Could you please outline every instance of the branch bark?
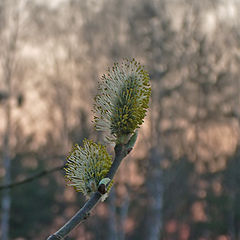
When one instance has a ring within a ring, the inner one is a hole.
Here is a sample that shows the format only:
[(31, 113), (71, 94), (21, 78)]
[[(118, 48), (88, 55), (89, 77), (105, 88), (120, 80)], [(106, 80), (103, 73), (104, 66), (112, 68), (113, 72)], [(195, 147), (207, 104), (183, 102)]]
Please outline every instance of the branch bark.
[[(89, 216), (90, 211), (96, 206), (100, 199), (102, 195), (98, 192), (95, 192), (92, 196), (78, 212), (61, 228), (55, 233), (53, 235), (49, 236), (47, 240), (59, 240), (64, 239), (67, 235), (67, 234), (71, 232), (73, 228), (74, 228), (78, 225)], [(115, 175), (118, 168), (122, 160), (125, 158), (132, 148), (129, 144), (131, 140), (130, 140), (128, 144), (125, 145), (119, 144), (116, 145), (114, 151), (115, 149), (115, 157), (112, 165), (106, 177), (106, 178), (110, 178), (112, 180)]]

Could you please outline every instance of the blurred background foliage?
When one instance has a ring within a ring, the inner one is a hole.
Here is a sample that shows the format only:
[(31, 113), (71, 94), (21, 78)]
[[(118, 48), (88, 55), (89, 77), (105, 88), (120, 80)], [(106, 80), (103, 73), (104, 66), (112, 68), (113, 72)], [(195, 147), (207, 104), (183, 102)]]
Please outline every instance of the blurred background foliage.
[[(103, 137), (95, 132), (91, 122), (93, 118), (91, 111), (97, 83), (100, 77), (113, 62), (126, 58), (134, 57), (143, 64), (150, 74), (152, 87), (152, 96), (148, 115), (142, 128), (135, 148), (123, 163), (117, 174), (114, 189), (106, 202), (100, 204), (93, 212), (91, 217), (72, 232), (66, 239), (87, 240), (97, 239), (118, 240), (240, 240), (240, 171), (239, 123), (240, 117), (240, 24), (239, 20), (240, 2), (236, 0), (171, 0), (65, 0), (46, 1), (42, 0), (1, 0), (0, 5), (0, 158), (0, 181), (2, 185), (21, 180), (40, 172), (64, 165), (66, 156), (74, 143), (81, 144), (85, 136), (99, 141)], [(60, 227), (81, 207), (85, 200), (83, 196), (65, 185), (63, 170), (59, 170), (30, 182), (8, 190), (0, 190), (1, 206), (1, 240), (10, 240), (44, 239)]]

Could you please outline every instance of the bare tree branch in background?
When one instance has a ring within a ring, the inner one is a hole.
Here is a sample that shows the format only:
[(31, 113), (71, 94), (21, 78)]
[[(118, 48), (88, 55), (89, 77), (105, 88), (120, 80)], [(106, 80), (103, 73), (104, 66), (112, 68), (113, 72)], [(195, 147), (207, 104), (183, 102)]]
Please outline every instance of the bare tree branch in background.
[(5, 185), (1, 185), (0, 187), (0, 191), (1, 191), (5, 189), (11, 189), (27, 183), (31, 182), (47, 175), (63, 169), (65, 165), (60, 165), (62, 166), (58, 166), (48, 170), (44, 170), (30, 177), (28, 177), (20, 181), (13, 182)]

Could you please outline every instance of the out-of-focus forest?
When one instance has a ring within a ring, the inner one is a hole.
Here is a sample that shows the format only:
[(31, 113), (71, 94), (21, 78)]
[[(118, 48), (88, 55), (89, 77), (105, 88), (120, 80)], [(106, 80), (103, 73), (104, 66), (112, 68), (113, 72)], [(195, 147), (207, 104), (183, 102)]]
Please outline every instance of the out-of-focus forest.
[(20, 181), (40, 173), (33, 181), (10, 188), (0, 188), (1, 210), (1, 225), (0, 232), (2, 240), (36, 240), (45, 239), (65, 223), (85, 203), (85, 198), (71, 187), (66, 187), (62, 167), (73, 144), (81, 144), (84, 137), (101, 141), (104, 137), (93, 129), (91, 108), (100, 76), (115, 62), (134, 57), (143, 64), (150, 74), (152, 89), (150, 108), (140, 131), (136, 146), (122, 164), (115, 179), (115, 185), (108, 199), (95, 208), (90, 218), (73, 230), (66, 239), (73, 240), (240, 240), (240, 143), (239, 139), (240, 101), (240, 2), (236, 0), (87, 0), (57, 0), (53, 1), (33, 0), (0, 0), (0, 171), (0, 186)]

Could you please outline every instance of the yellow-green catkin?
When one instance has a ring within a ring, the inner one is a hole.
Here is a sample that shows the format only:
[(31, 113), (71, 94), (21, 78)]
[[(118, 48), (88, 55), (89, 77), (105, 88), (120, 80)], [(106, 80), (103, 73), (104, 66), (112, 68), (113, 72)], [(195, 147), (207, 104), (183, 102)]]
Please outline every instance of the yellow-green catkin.
[(135, 59), (130, 60), (124, 60), (121, 64), (115, 63), (111, 70), (109, 68), (107, 74), (102, 77), (98, 87), (98, 93), (95, 98), (94, 111), (95, 115), (94, 118), (96, 129), (100, 131), (105, 131), (108, 133), (107, 140), (115, 142), (124, 142), (142, 123), (147, 111), (151, 92), (149, 77), (148, 73), (144, 69)]
[[(88, 195), (92, 193), (97, 191), (98, 187), (100, 181), (105, 178), (112, 164), (111, 157), (108, 153), (105, 146), (100, 144), (95, 143), (91, 140), (85, 139), (83, 142), (83, 148), (76, 144), (73, 148), (68, 157), (65, 170), (66, 172), (66, 179), (70, 182), (69, 185), (73, 186), (77, 191), (81, 192), (85, 195)], [(110, 190), (110, 186), (113, 183), (110, 183), (107, 189)]]

